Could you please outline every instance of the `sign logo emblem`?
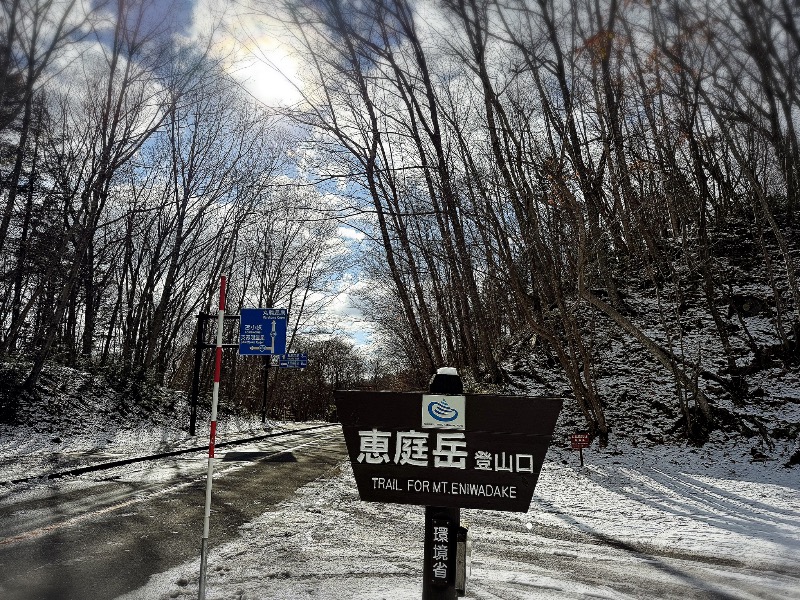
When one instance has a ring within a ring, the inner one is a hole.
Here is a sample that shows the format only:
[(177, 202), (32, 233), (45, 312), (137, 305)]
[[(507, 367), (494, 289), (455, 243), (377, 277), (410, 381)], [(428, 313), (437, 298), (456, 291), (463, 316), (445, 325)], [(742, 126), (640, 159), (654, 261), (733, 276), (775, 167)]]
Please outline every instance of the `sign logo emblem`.
[(463, 395), (457, 396), (431, 394), (427, 394), (422, 396), (422, 417), (421, 428), (453, 429), (460, 430), (465, 430), (465, 398)]
[(450, 422), (455, 420), (458, 416), (458, 411), (449, 406), (446, 399), (442, 399), (440, 402), (433, 401), (428, 404), (428, 412), (435, 420), (443, 422)]

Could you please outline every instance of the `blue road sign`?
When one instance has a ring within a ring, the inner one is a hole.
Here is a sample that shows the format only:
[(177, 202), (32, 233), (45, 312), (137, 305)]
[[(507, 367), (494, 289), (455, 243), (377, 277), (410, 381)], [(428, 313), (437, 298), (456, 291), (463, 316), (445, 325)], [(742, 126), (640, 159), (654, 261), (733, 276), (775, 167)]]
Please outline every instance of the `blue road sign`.
[(279, 368), (307, 368), (308, 358), (307, 353), (289, 353), (280, 357), (279, 362)]
[(240, 318), (239, 355), (283, 355), (286, 351), (287, 323), (287, 310), (276, 308), (259, 308), (255, 309), (241, 309)]

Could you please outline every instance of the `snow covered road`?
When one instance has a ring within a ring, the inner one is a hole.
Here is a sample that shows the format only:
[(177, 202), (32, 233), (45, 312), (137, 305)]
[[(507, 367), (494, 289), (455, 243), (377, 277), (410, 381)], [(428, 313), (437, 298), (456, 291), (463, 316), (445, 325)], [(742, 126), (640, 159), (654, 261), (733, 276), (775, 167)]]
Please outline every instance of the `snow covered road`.
[[(738, 437), (720, 438), (702, 448), (672, 445), (637, 447), (624, 440), (586, 451), (586, 467), (580, 468), (577, 455), (556, 446), (550, 448), (529, 512), (515, 514), (464, 509), (461, 520), (470, 528), (472, 567), (466, 598), (474, 600), (590, 599), (800, 599), (800, 468), (785, 469), (777, 461), (754, 462)], [(328, 458), (327, 475), (284, 495), (278, 504), (265, 503), (264, 491), (251, 488), (246, 461), (219, 461), (220, 486), (215, 482), (208, 578), (208, 600), (291, 600), (309, 598), (332, 600), (418, 599), (421, 595), (423, 507), (360, 502), (350, 468), (342, 455)], [(128, 580), (118, 600), (196, 599), (199, 568), (203, 455), (147, 469), (133, 464), (107, 476), (95, 474), (50, 482), (0, 488), (0, 535), (5, 541), (20, 535), (36, 537), (23, 543), (0, 542), (0, 597), (28, 600), (69, 596), (42, 596), (20, 585), (28, 575), (51, 580), (58, 590), (85, 577)], [(8, 477), (60, 469), (44, 441), (5, 470)], [(192, 518), (169, 513), (177, 493), (158, 490), (194, 485), (198, 497)], [(115, 443), (112, 448), (121, 456), (135, 455), (143, 446), (156, 447), (161, 437), (138, 432), (128, 445)], [(45, 490), (57, 489), (63, 496), (51, 506), (33, 504)], [(162, 523), (167, 543), (157, 552), (155, 523)], [(81, 540), (103, 532), (105, 543), (80, 546)], [(7, 461), (26, 442), (22, 439), (6, 446)], [(85, 600), (115, 597), (109, 586), (104, 594), (73, 596)], [(298, 462), (273, 462), (287, 473), (297, 468)], [(130, 529), (127, 541), (116, 540), (119, 526)], [(264, 452), (264, 447), (225, 449), (231, 452)], [(53, 572), (36, 565), (60, 564), (62, 571)], [(78, 553), (64, 553), (71, 542)], [(32, 504), (12, 507), (21, 498)], [(92, 459), (87, 452), (79, 464)]]
[[(584, 469), (568, 451), (551, 449), (528, 514), (462, 510), (462, 521), (469, 526), (472, 545), (472, 567), (466, 598), (481, 600), (610, 598), (721, 599), (756, 599), (795, 600), (800, 597), (800, 480), (797, 470), (771, 465), (734, 462), (719, 450), (617, 447), (589, 454)], [(344, 464), (340, 475), (307, 484), (295, 497), (243, 526), (241, 537), (217, 548), (209, 558), (208, 599), (409, 599), (421, 597), (422, 507), (359, 502), (349, 465)], [(196, 599), (198, 564), (195, 559), (152, 578), (147, 585), (119, 600)]]
[[(150, 575), (198, 555), (202, 528), (202, 516), (207, 458), (198, 454), (138, 463), (55, 482), (42, 481), (9, 488), (0, 497), (0, 595), (4, 600), (109, 599), (144, 584)], [(223, 454), (215, 467), (214, 513), (212, 521), (212, 545), (237, 537), (239, 525), (293, 494), (295, 489), (338, 465), (345, 455), (340, 433), (335, 427), (320, 431), (296, 433), (251, 444)]]

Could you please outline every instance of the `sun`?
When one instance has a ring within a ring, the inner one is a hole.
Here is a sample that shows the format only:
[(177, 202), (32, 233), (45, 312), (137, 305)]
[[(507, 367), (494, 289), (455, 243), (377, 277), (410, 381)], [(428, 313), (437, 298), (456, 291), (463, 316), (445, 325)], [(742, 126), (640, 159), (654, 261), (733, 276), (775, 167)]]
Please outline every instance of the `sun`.
[(213, 52), (222, 59), (226, 69), (254, 98), (267, 105), (293, 105), (302, 99), (299, 61), (287, 41), (287, 25), (274, 16), (251, 10), (236, 2), (226, 4), (221, 13), (215, 0), (198, 0), (193, 17), (195, 31), (214, 30)]
[(298, 75), (299, 65), (290, 48), (280, 40), (275, 30), (278, 24), (270, 22), (266, 16), (239, 19), (241, 24), (228, 39), (230, 61), (229, 70), (255, 98), (268, 105), (291, 105), (301, 100), (301, 83)]

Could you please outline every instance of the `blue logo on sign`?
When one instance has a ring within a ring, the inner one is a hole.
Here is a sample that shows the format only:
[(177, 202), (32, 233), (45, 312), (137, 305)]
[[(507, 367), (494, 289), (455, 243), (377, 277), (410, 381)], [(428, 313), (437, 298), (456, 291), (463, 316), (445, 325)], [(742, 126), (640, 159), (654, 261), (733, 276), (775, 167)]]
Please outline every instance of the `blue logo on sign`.
[(445, 422), (450, 422), (454, 420), (458, 417), (458, 411), (449, 406), (444, 399), (438, 402), (431, 402), (428, 406), (428, 411), (431, 416), (438, 421)]

